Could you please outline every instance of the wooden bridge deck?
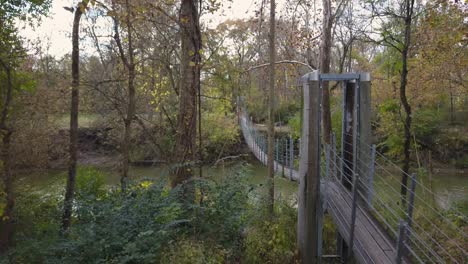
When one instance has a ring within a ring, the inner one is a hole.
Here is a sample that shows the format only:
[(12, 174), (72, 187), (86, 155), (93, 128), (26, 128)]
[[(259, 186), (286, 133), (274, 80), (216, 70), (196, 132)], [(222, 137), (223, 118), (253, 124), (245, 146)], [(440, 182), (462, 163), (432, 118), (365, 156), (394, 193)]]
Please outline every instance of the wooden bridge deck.
[[(366, 210), (366, 205), (358, 203), (356, 210), (356, 215), (354, 235), (353, 254), (360, 263), (395, 263), (396, 255), (396, 243), (388, 236), (387, 232), (383, 229), (378, 221)], [(327, 210), (332, 217), (340, 233), (345, 241), (349, 241), (351, 221), (352, 201), (349, 191), (339, 183), (331, 181), (327, 183), (327, 190), (326, 195), (327, 199)], [(402, 263), (408, 263), (404, 259)]]
[[(380, 264), (395, 263), (396, 255), (396, 243), (388, 235), (381, 225), (367, 210), (365, 205), (358, 203), (356, 210), (356, 217), (354, 234), (353, 251), (355, 257), (359, 263), (376, 263)], [(328, 180), (326, 184), (322, 184), (321, 190), (325, 190), (326, 210), (332, 217), (341, 235), (345, 241), (349, 241), (351, 221), (352, 201), (351, 192), (339, 183), (335, 181)], [(250, 150), (258, 160), (264, 164), (267, 164), (268, 158), (266, 154), (247, 133), (243, 133)], [(276, 173), (284, 171), (284, 175), (289, 179), (295, 181), (299, 181), (299, 172), (282, 165), (275, 161), (274, 166)], [(246, 118), (242, 118), (241, 122), (247, 122)], [(403, 260), (403, 264), (409, 261)]]

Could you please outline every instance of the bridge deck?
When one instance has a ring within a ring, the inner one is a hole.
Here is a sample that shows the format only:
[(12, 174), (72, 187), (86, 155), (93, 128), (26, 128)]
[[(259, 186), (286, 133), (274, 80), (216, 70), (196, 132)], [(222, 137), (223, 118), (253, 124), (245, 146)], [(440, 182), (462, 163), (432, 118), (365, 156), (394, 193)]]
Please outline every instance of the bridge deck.
[[(365, 205), (358, 204), (356, 212), (353, 251), (355, 257), (359, 263), (395, 263), (396, 255), (396, 248), (395, 243), (387, 234), (380, 224), (366, 209)], [(326, 204), (326, 208), (332, 217), (340, 233), (345, 241), (349, 241), (351, 221), (351, 214), (352, 202), (351, 193), (343, 186), (337, 182), (328, 180), (326, 184), (322, 184), (321, 190), (325, 190)], [(251, 136), (243, 131), (247, 143), (249, 148), (256, 158), (264, 164), (267, 164), (268, 158), (266, 154), (255, 142)], [(284, 176), (294, 181), (299, 181), (299, 172), (282, 165), (275, 161), (274, 166), (276, 172), (280, 172), (285, 171)], [(246, 118), (242, 118), (240, 122), (247, 122)], [(404, 259), (402, 263), (408, 263)]]
[[(367, 210), (365, 205), (358, 204), (356, 212), (356, 219), (355, 224), (353, 252), (359, 263), (395, 263), (396, 255), (396, 249), (395, 244), (378, 222)], [(345, 241), (349, 241), (351, 221), (351, 216), (352, 200), (349, 192), (341, 184), (334, 182), (328, 182), (327, 191), (327, 208)], [(407, 263), (404, 259), (403, 263)]]

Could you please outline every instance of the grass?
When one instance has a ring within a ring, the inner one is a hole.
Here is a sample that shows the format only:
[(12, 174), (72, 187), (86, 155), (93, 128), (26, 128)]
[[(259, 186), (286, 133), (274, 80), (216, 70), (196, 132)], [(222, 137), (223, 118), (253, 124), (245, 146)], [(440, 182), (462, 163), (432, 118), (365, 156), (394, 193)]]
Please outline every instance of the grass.
[[(92, 126), (101, 117), (97, 114), (79, 114), (78, 119), (78, 121), (79, 127), (86, 128), (88, 128)], [(70, 125), (70, 115), (64, 115), (56, 117), (56, 125), (61, 129), (68, 129)]]

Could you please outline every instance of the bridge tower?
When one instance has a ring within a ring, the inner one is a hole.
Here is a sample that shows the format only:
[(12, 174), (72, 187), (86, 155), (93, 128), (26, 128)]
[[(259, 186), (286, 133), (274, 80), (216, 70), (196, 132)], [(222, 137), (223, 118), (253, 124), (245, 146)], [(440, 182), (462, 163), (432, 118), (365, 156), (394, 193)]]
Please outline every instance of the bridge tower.
[[(302, 77), (303, 93), (303, 118), (301, 150), (299, 173), (299, 194), (297, 235), (299, 252), (302, 263), (319, 263), (322, 257), (322, 238), (321, 234), (324, 209), (323, 187), (321, 173), (321, 156), (322, 152), (321, 129), (322, 81), (338, 81), (342, 82), (343, 91), (341, 145), (341, 154), (344, 161), (341, 169), (342, 173), (341, 178), (342, 184), (350, 190), (354, 177), (369, 178), (368, 167), (365, 166), (367, 154), (371, 151), (366, 147), (371, 144), (370, 107), (370, 73), (321, 74), (317, 71), (306, 74)], [(339, 235), (337, 239), (337, 254), (345, 261), (350, 255), (353, 241), (352, 234), (350, 241), (344, 241)], [(354, 221), (349, 231), (354, 232)], [(360, 192), (368, 192), (364, 189)]]

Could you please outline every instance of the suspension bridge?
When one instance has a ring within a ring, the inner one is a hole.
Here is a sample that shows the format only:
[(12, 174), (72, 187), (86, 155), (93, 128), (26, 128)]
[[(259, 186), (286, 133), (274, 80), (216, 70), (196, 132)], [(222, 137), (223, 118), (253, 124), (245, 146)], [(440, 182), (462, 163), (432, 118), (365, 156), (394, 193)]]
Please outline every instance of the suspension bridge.
[[(407, 174), (398, 166), (378, 151), (371, 141), (370, 113), (370, 74), (321, 74), (313, 71), (301, 78), (303, 93), (303, 119), (301, 136), (298, 140), (284, 135), (275, 139), (273, 157), (268, 157), (267, 137), (251, 120), (245, 100), (239, 99), (239, 122), (245, 141), (253, 154), (262, 164), (267, 164), (269, 158), (273, 158), (274, 169), (277, 174), (299, 183), (298, 200), (299, 218), (306, 219), (303, 227), (298, 219), (298, 233), (299, 239), (316, 241), (304, 244), (314, 247), (313, 254), (309, 258), (326, 258), (322, 251), (322, 239), (323, 213), (329, 213), (338, 230), (336, 257), (346, 262), (352, 255), (360, 263), (467, 263), (468, 259), (467, 251), (468, 239), (466, 224), (457, 224), (456, 219), (466, 220), (468, 216), (454, 208), (448, 214), (436, 206), (438, 197), (416, 174)], [(342, 83), (342, 125), (338, 140), (332, 134), (330, 142), (326, 143), (321, 135), (321, 90), (323, 81), (336, 81)], [(402, 175), (407, 177), (409, 181), (407, 185), (401, 184)], [(402, 190), (406, 192), (407, 196), (400, 195)]]

